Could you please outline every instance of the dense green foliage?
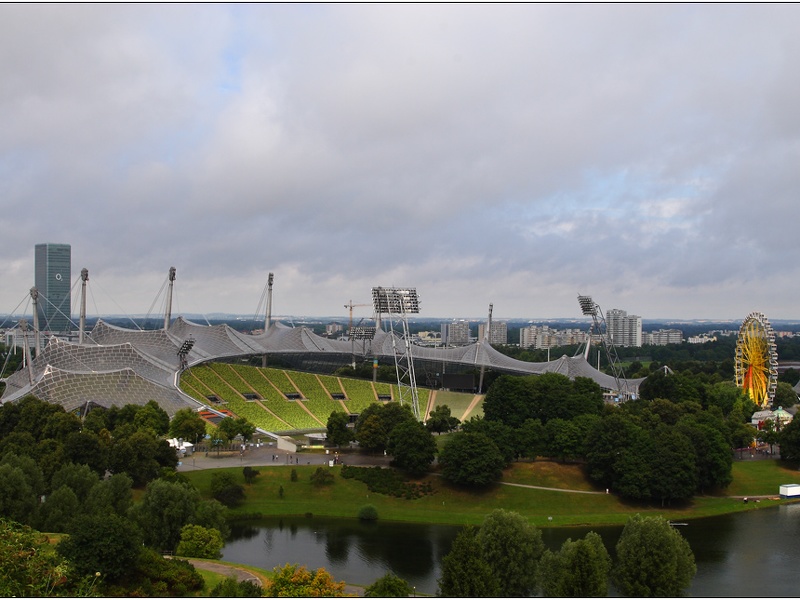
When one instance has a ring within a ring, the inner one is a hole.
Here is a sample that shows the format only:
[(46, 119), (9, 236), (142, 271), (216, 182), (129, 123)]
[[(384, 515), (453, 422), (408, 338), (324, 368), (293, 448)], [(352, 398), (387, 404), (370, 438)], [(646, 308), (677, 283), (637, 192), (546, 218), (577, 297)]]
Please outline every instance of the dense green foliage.
[(590, 531), (584, 538), (574, 541), (570, 539), (566, 540), (558, 551), (545, 550), (539, 565), (542, 596), (547, 597), (604, 597), (608, 595), (608, 582), (612, 561), (599, 535)]
[(210, 593), (210, 597), (236, 598), (241, 597), (262, 597), (264, 592), (261, 586), (251, 581), (239, 581), (234, 577), (226, 577), (213, 588)]
[(347, 479), (353, 478), (366, 484), (371, 492), (402, 498), (413, 499), (433, 493), (430, 482), (418, 483), (406, 480), (401, 474), (394, 470), (382, 468), (378, 466), (372, 467), (356, 467), (348, 465), (343, 465), (340, 472), (341, 477)]
[(538, 562), (544, 550), (541, 532), (517, 513), (498, 509), (487, 515), (479, 529), (468, 528), (460, 534), (442, 563), (442, 576), (439, 582), (440, 594), (444, 596), (482, 596), (519, 597), (535, 594), (537, 587)]
[(470, 487), (485, 487), (499, 480), (506, 462), (496, 444), (484, 433), (465, 432), (456, 432), (452, 435), (440, 453), (439, 460), (442, 477), (447, 481), (456, 485)]
[(628, 521), (616, 546), (617, 560), (612, 572), (614, 582), (621, 593), (627, 596), (644, 597), (679, 597), (689, 586), (696, 572), (696, 566), (693, 554), (687, 541), (662, 517), (643, 517), (636, 515)]
[(224, 544), (222, 537), (218, 529), (208, 528), (197, 525), (187, 524), (181, 530), (181, 537), (177, 549), (177, 555), (198, 558), (218, 559), (221, 555), (221, 550)]
[(407, 598), (412, 594), (413, 590), (412, 586), (406, 581), (398, 577), (392, 573), (388, 573), (365, 588), (364, 596), (367, 597), (390, 598), (388, 597)]
[(388, 436), (387, 451), (393, 458), (392, 465), (413, 476), (421, 476), (428, 472), (438, 451), (436, 443), (431, 433), (423, 424), (416, 421), (405, 421), (394, 427)]

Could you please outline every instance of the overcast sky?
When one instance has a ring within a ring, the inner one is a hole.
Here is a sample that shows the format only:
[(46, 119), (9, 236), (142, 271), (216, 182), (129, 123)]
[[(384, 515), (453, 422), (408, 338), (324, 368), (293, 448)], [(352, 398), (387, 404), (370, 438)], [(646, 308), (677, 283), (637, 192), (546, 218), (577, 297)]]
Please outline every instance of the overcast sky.
[[(256, 313), (270, 271), (274, 273), (273, 315), (347, 316), (346, 303), (369, 304), (372, 286), (416, 286), (424, 317), (482, 317), (493, 302), (495, 319), (581, 317), (576, 295), (589, 293), (604, 310), (617, 307), (646, 318), (743, 319), (755, 309), (774, 319), (798, 319), (800, 189), (800, 5), (572, 5), (297, 5), (81, 5), (1, 4), (0, 11), (0, 247), (3, 259), (0, 313), (22, 311), (33, 280), (35, 243), (71, 243), (73, 283), (84, 266), (89, 270), (89, 314), (145, 314), (157, 303), (170, 266), (177, 267), (173, 313)], [(370, 307), (356, 307), (354, 317), (370, 317)]]

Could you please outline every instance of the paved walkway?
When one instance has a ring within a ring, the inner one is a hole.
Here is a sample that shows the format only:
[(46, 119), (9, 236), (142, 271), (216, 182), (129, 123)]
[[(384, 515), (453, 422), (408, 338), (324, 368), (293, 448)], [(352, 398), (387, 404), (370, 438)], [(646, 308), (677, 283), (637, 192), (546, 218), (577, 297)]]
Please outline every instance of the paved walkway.
[[(302, 452), (298, 453), (279, 450), (273, 445), (265, 444), (258, 447), (249, 445), (243, 454), (237, 451), (217, 453), (214, 449), (208, 452), (196, 452), (192, 455), (181, 458), (177, 471), (182, 472), (204, 469), (252, 466), (250, 467), (266, 466), (326, 465), (335, 455), (333, 450), (327, 455), (323, 452)], [(361, 466), (388, 466), (391, 460), (390, 456), (377, 456), (363, 455), (357, 452), (343, 451), (339, 453), (340, 464), (345, 464)]]

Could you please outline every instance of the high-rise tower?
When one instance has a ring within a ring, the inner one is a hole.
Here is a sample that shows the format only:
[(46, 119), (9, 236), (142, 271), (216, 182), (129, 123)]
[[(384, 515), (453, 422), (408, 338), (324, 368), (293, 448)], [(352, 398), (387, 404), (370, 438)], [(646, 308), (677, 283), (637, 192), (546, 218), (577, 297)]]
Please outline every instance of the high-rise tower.
[(35, 284), (39, 294), (38, 306), (39, 322), (40, 327), (43, 331), (58, 332), (67, 332), (71, 330), (71, 246), (67, 244), (36, 244), (35, 249)]

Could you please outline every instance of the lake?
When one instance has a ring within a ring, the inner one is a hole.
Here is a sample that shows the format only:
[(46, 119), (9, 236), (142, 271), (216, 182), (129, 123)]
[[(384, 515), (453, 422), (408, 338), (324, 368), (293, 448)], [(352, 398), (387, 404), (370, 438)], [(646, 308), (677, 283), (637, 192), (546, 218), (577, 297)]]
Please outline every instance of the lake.
[[(386, 522), (364, 523), (354, 519), (338, 519), (315, 517), (292, 517), (268, 519), (233, 525), (231, 537), (223, 550), (223, 560), (270, 569), (287, 563), (305, 565), (312, 569), (323, 567), (337, 580), (357, 585), (368, 585), (390, 571), (409, 582), (419, 594), (436, 595), (442, 557), (446, 554), (461, 527)], [(697, 597), (794, 597), (800, 594), (800, 536), (800, 504), (792, 504), (691, 521), (679, 528), (694, 552), (698, 570), (688, 594)], [(542, 528), (543, 538), (547, 547), (556, 551), (567, 538), (578, 539), (593, 530), (600, 534), (611, 555), (623, 527)]]

